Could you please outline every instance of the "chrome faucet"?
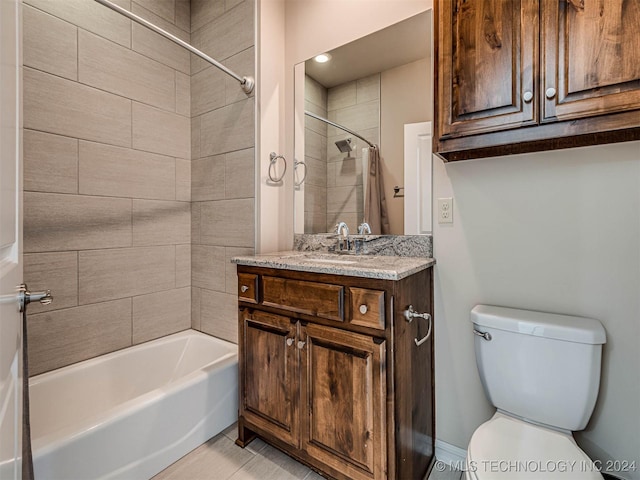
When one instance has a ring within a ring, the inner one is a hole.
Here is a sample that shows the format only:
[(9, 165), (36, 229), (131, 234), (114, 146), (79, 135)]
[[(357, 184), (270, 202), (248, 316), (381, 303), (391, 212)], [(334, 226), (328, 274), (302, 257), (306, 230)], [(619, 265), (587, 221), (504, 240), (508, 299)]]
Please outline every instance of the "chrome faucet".
[[(341, 235), (343, 236), (339, 241), (339, 251), (345, 251), (343, 250), (350, 251), (350, 245), (349, 230), (347, 224), (344, 222), (340, 222), (336, 225), (336, 229), (335, 233), (340, 236)], [(344, 248), (346, 243), (346, 249)]]
[(359, 235), (372, 234), (370, 226), (367, 222), (363, 222), (358, 228), (358, 231)]

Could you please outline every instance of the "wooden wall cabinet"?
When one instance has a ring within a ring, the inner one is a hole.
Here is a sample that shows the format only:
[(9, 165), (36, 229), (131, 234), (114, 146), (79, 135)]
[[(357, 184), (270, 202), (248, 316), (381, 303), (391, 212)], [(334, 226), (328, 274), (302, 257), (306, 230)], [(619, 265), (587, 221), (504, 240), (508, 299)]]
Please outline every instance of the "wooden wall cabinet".
[(423, 479), (429, 473), (434, 457), (433, 335), (419, 347), (414, 340), (424, 338), (428, 330), (428, 322), (422, 319), (406, 320), (402, 312), (411, 304), (418, 311), (432, 313), (432, 272), (430, 268), (398, 281), (307, 273), (238, 265), (240, 381), (239, 445), (245, 446), (257, 435), (330, 478), (358, 480), (399, 479)]
[(640, 139), (640, 0), (444, 0), (435, 2), (435, 120), (434, 151), (447, 161)]

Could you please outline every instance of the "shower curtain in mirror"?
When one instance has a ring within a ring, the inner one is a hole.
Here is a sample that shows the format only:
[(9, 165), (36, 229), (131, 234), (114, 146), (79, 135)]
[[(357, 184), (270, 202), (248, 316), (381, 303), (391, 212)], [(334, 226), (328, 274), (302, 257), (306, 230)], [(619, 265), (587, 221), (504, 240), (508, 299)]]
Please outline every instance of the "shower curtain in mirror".
[(370, 225), (372, 234), (390, 234), (390, 228), (384, 191), (381, 167), (380, 153), (378, 147), (374, 146), (369, 148), (368, 176), (364, 212), (366, 222)]

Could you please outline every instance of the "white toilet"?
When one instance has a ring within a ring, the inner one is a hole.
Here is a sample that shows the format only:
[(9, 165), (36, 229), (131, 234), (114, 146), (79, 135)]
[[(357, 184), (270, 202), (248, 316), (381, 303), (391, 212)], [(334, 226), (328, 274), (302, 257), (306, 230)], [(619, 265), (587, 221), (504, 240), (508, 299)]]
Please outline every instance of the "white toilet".
[(471, 320), (474, 325), (476, 360), (481, 380), (488, 398), (497, 409), (496, 415), (476, 429), (471, 439), (467, 453), (465, 478), (469, 480), (568, 479), (603, 479), (595, 465), (576, 443), (571, 432), (585, 429), (594, 408), (599, 390), (602, 345), (606, 342), (605, 330), (599, 321), (593, 319), (482, 305), (477, 305), (471, 312)]

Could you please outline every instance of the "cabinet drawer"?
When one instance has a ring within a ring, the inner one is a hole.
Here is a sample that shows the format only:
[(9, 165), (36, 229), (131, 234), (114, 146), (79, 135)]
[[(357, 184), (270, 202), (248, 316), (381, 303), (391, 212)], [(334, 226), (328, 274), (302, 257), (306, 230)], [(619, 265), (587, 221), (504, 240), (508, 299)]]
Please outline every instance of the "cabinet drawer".
[(238, 273), (238, 296), (240, 301), (252, 303), (258, 303), (258, 276), (254, 274)]
[(266, 276), (262, 276), (263, 288), (263, 304), (291, 311), (333, 320), (344, 321), (344, 310), (343, 305), (344, 287), (335, 285)]
[(350, 287), (351, 299), (351, 323), (356, 325), (385, 330), (385, 314), (384, 291), (373, 290)]

